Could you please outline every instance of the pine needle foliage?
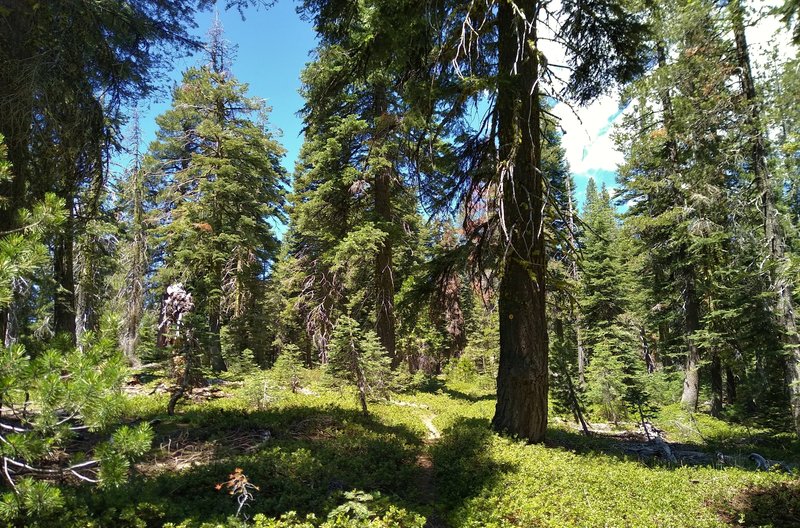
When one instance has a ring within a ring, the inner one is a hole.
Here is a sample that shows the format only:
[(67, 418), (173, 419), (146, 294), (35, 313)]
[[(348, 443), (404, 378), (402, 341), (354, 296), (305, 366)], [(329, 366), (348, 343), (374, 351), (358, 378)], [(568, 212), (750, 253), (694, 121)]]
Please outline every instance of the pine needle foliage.
[(157, 139), (151, 146), (144, 164), (161, 184), (155, 221), (158, 225), (154, 243), (162, 257), (157, 281), (164, 286), (181, 281), (193, 295), (197, 306), (196, 313), (206, 319), (194, 333), (206, 349), (206, 362), (215, 370), (224, 370), (222, 326), (230, 326), (233, 338), (225, 343), (229, 357), (249, 348), (256, 358), (264, 358), (265, 348), (272, 340), (259, 335), (264, 280), (278, 249), (278, 242), (272, 227), (272, 222), (283, 218), (283, 187), (286, 183), (285, 171), (280, 164), (284, 151), (270, 131), (267, 116), (269, 110), (263, 100), (246, 95), (248, 87), (232, 76), (228, 57), (233, 53), (222, 39), (221, 27), (215, 26), (208, 48), (209, 63), (185, 71), (181, 83), (173, 92), (172, 108), (157, 118)]
[(334, 385), (343, 386), (355, 386), (363, 414), (368, 414), (367, 402), (370, 397), (385, 395), (390, 383), (391, 370), (389, 360), (374, 331), (363, 331), (355, 320), (347, 316), (342, 316), (338, 320), (334, 328), (326, 371), (333, 381)]

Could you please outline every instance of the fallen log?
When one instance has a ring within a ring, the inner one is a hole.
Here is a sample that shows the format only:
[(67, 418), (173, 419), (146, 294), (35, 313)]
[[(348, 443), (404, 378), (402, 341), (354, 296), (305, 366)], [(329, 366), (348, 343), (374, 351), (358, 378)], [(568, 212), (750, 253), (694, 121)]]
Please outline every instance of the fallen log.
[(677, 464), (678, 461), (671, 448), (669, 444), (660, 436), (656, 436), (653, 441), (656, 446), (662, 454), (664, 459), (668, 461), (673, 464)]

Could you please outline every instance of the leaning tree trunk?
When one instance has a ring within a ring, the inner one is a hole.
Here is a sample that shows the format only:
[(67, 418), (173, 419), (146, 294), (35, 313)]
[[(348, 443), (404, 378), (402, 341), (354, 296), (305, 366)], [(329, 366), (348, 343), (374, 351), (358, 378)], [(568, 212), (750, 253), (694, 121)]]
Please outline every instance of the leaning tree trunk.
[[(392, 169), (388, 160), (378, 160), (374, 178), (374, 206), (379, 228), (384, 231), (385, 237), (378, 250), (375, 260), (374, 276), (376, 293), (376, 332), (381, 343), (392, 361), (392, 367), (396, 368), (401, 361), (396, 352), (394, 300), (394, 283), (392, 257), (392, 242), (390, 230), (392, 216), (390, 196), (391, 190)], [(381, 157), (380, 151), (386, 148), (387, 137), (390, 129), (385, 87), (377, 86), (374, 92), (374, 155)]]
[[(499, 289), (500, 355), (497, 383), (497, 403), (492, 425), (495, 430), (518, 436), (532, 442), (543, 442), (546, 432), (548, 405), (548, 341), (546, 321), (545, 282), (546, 260), (543, 231), (543, 177), (540, 170), (541, 162), (540, 96), (538, 88), (539, 58), (532, 50), (537, 40), (535, 21), (537, 0), (524, 0), (515, 4), (530, 21), (530, 25), (516, 15), (510, 2), (500, 2), (498, 8), (499, 68), (497, 94), (499, 165), (504, 228), (508, 246)], [(525, 43), (523, 57), (517, 57), (519, 42)]]
[(788, 263), (785, 254), (785, 240), (778, 221), (775, 189), (767, 163), (767, 141), (753, 77), (745, 31), (744, 18), (744, 10), (741, 0), (732, 0), (730, 4), (737, 55), (737, 59), (744, 95), (749, 107), (747, 118), (747, 130), (750, 135), (752, 165), (759, 196), (759, 202), (764, 232), (764, 240), (770, 265), (770, 283), (775, 296), (774, 313), (782, 329), (782, 339), (786, 352), (786, 375), (792, 415), (796, 432), (800, 436), (800, 339), (798, 338), (796, 318), (793, 303), (793, 283), (787, 271)]
[[(575, 284), (579, 285), (580, 275), (577, 254), (578, 249), (576, 237), (575, 213), (572, 196), (572, 186), (571, 177), (568, 176), (566, 180), (567, 188), (568, 210), (568, 238), (570, 245), (570, 250), (574, 253), (571, 259), (570, 267), (571, 277)], [(586, 367), (588, 363), (583, 342), (582, 315), (579, 307), (576, 303), (572, 303), (570, 310), (572, 317), (576, 336), (577, 356), (578, 378), (578, 383), (581, 388), (585, 385), (585, 375)]]

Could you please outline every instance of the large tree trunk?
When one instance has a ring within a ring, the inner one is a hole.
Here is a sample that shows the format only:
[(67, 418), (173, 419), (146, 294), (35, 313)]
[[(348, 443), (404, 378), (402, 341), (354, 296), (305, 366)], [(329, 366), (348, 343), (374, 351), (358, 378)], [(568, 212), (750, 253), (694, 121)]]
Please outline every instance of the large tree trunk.
[[(497, 403), (492, 425), (495, 430), (518, 436), (533, 442), (543, 442), (546, 432), (548, 405), (548, 341), (546, 321), (545, 286), (546, 260), (543, 231), (543, 177), (541, 173), (540, 98), (538, 87), (539, 59), (533, 48), (537, 40), (535, 20), (537, 0), (524, 0), (515, 5), (528, 17), (529, 26), (517, 16), (510, 2), (501, 2), (498, 7), (499, 66), (497, 95), (499, 158), (505, 233), (509, 245), (499, 288), (500, 358), (497, 385)], [(524, 56), (518, 60), (517, 51), (521, 41)]]
[(460, 299), (461, 281), (457, 273), (451, 270), (437, 285), (437, 291), (430, 309), (430, 318), (438, 327), (442, 328), (449, 337), (449, 345), (445, 352), (447, 358), (456, 358), (461, 356), (467, 344), (464, 315), (461, 308)]
[[(392, 222), (392, 216), (390, 196), (391, 192), (392, 169), (387, 160), (381, 160), (374, 176), (374, 207), (379, 228), (387, 234), (379, 248), (375, 260), (376, 316), (376, 332), (381, 343), (391, 358), (393, 369), (399, 365), (400, 359), (396, 353), (396, 347), (394, 301), (394, 283), (392, 259), (392, 239), (390, 229)], [(375, 87), (374, 106), (375, 121), (374, 126), (374, 141), (377, 153), (384, 148), (390, 128), (385, 87)]]
[(54, 247), (54, 275), (56, 290), (54, 294), (54, 330), (56, 334), (62, 333), (67, 334), (74, 344), (76, 333), (75, 303), (74, 258), (73, 246), (74, 236), (74, 199), (71, 189), (67, 189), (62, 196), (66, 203), (67, 211), (67, 219), (62, 228), (61, 232), (57, 235)]
[(792, 296), (794, 287), (791, 278), (787, 272), (788, 264), (785, 254), (785, 240), (778, 221), (775, 190), (767, 162), (767, 140), (762, 121), (761, 110), (752, 73), (744, 22), (744, 10), (741, 0), (731, 0), (730, 5), (739, 69), (743, 92), (749, 107), (749, 113), (747, 117), (748, 132), (750, 136), (752, 168), (760, 197), (759, 202), (764, 231), (764, 237), (770, 263), (771, 283), (775, 298), (775, 315), (783, 331), (782, 339), (786, 352), (786, 375), (792, 415), (796, 432), (800, 436), (800, 339), (797, 333), (797, 325)]
[(699, 308), (694, 287), (693, 277), (686, 277), (683, 294), (685, 309), (685, 318), (684, 322), (687, 341), (687, 356), (685, 366), (685, 376), (681, 403), (693, 412), (697, 407), (699, 395), (699, 373), (700, 351), (692, 336), (700, 327)]

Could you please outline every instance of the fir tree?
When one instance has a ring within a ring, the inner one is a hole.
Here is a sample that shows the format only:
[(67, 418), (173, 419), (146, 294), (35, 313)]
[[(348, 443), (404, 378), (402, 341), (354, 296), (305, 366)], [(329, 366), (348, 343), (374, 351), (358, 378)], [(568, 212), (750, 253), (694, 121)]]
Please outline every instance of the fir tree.
[[(677, 310), (671, 320), (680, 324), (673, 332), (684, 337), (683, 344), (676, 340), (673, 352), (685, 353), (685, 378), (682, 402), (690, 409), (696, 409), (700, 393), (701, 367), (705, 360), (712, 366), (709, 372), (715, 392), (713, 411), (718, 414), (720, 397), (719, 341), (704, 324), (709, 307), (717, 297), (714, 272), (725, 263), (725, 249), (731, 240), (727, 203), (739, 169), (727, 143), (733, 136), (725, 132), (735, 128), (732, 118), (735, 107), (728, 81), (733, 68), (731, 46), (713, 29), (722, 23), (714, 5), (676, 2), (674, 10), (668, 12), (663, 5), (653, 15), (664, 32), (656, 34), (657, 69), (631, 92), (641, 96), (620, 137), (621, 143), (630, 154), (619, 172), (623, 199), (632, 205), (628, 211), (627, 222), (644, 244), (647, 258), (658, 275), (653, 285), (659, 289), (656, 307), (661, 311)], [(683, 28), (678, 37), (672, 29), (676, 27)]]
[[(314, 20), (320, 39), (316, 61), (305, 70), (302, 77), (306, 102), (304, 113), (307, 143), (304, 147), (295, 184), (295, 217), (298, 241), (304, 246), (302, 259), (312, 286), (307, 292), (309, 325), (317, 338), (323, 358), (333, 322), (344, 304), (344, 312), (361, 322), (372, 323), (395, 368), (402, 359), (396, 352), (397, 328), (394, 296), (404, 280), (404, 256), (417, 228), (416, 200), (405, 184), (403, 170), (408, 164), (405, 137), (406, 107), (402, 99), (402, 87), (413, 63), (406, 60), (405, 53), (416, 50), (415, 36), (425, 28), (413, 2), (401, 2), (374, 0), (368, 2), (309, 0), (303, 3), (302, 12)], [(349, 271), (344, 275), (331, 261), (331, 256), (347, 247), (358, 250), (354, 259), (339, 265)]]
[(300, 354), (300, 350), (296, 345), (290, 344), (285, 344), (282, 349), (270, 370), (273, 378), (278, 385), (290, 389), (294, 394), (301, 388), (303, 380), (303, 373), (305, 369)]
[[(41, 354), (31, 355), (21, 343), (5, 342), (0, 348), (0, 399), (3, 409), (0, 431), (0, 461), (9, 490), (0, 496), (0, 519), (10, 523), (20, 522), (32, 514), (56, 510), (64, 504), (58, 489), (43, 481), (66, 472), (84, 481), (110, 486), (118, 484), (125, 478), (130, 458), (143, 454), (149, 447), (152, 434), (147, 424), (133, 428), (123, 427), (113, 432), (112, 441), (98, 446), (90, 453), (64, 452), (64, 445), (79, 431), (108, 432), (119, 416), (124, 404), (120, 388), (125, 372), (120, 358), (114, 349), (114, 334), (93, 335), (88, 331), (77, 349), (56, 340)], [(30, 209), (17, 209), (19, 232), (0, 234), (0, 309), (7, 309), (14, 297), (13, 284), (29, 277), (47, 263), (47, 248), (44, 241), (65, 219), (62, 202), (49, 193), (43, 201)], [(8, 177), (9, 165), (5, 158), (4, 144), (0, 135), (0, 180)]]
[[(428, 19), (444, 21), (442, 47), (429, 55), (446, 59), (431, 70), (438, 73), (452, 66), (456, 71), (436, 77), (426, 101), (435, 111), (431, 118), (434, 136), (427, 144), (444, 141), (450, 148), (437, 149), (423, 187), (430, 203), (446, 207), (458, 195), (467, 211), (465, 236), (476, 249), (476, 261), (497, 271), (501, 281), (498, 288), (501, 354), (498, 381), (498, 401), (492, 427), (496, 430), (518, 435), (532, 441), (542, 441), (546, 432), (548, 385), (548, 344), (546, 314), (547, 251), (544, 237), (546, 188), (543, 166), (543, 124), (551, 96), (559, 93), (580, 103), (590, 102), (615, 80), (626, 81), (640, 73), (643, 63), (641, 40), (645, 27), (618, 2), (602, 0), (595, 2), (562, 2), (558, 11), (548, 2), (501, 2), (496, 5), (446, 3)], [(555, 28), (553, 38), (567, 49), (567, 62), (573, 74), (566, 82), (566, 90), (545, 86), (555, 77), (539, 45), (540, 22), (548, 17), (548, 27)], [(488, 88), (493, 95), (487, 116), (476, 128), (470, 104), (482, 98)], [(494, 246), (494, 258), (483, 259), (486, 248)], [(468, 38), (459, 38), (464, 28), (472, 28)]]
[(246, 337), (256, 335), (258, 300), (262, 293), (260, 286), (278, 247), (270, 221), (282, 217), (282, 187), (286, 177), (280, 163), (283, 150), (268, 130), (266, 118), (267, 109), (262, 101), (246, 95), (247, 87), (236, 80), (229, 71), (230, 51), (222, 39), (220, 27), (215, 26), (208, 50), (208, 64), (185, 71), (181, 84), (173, 91), (173, 108), (157, 118), (157, 139), (151, 146), (146, 164), (162, 181), (156, 243), (163, 263), (159, 271), (162, 286), (181, 281), (187, 284), (206, 322), (196, 335), (205, 346), (208, 361), (215, 370), (224, 370), (221, 332), (224, 325), (238, 326), (235, 335), (245, 339), (235, 344), (234, 354), (249, 347)]
[(388, 388), (391, 374), (389, 366), (390, 361), (381, 345), (375, 332), (371, 331), (363, 331), (355, 320), (346, 316), (342, 316), (337, 321), (332, 337), (328, 363), (325, 370), (331, 377), (335, 384), (341, 385), (348, 384), (356, 387), (361, 408), (364, 414), (368, 413), (367, 401), (370, 396), (377, 394), (385, 394)]
[(604, 185), (598, 193), (594, 181), (587, 184), (585, 210), (583, 220), (585, 228), (580, 277), (580, 306), (585, 344), (589, 363), (586, 378), (587, 398), (599, 408), (604, 418), (615, 421), (627, 416), (629, 407), (637, 412), (647, 405), (647, 395), (643, 388), (642, 377), (647, 359), (646, 352), (641, 350), (639, 330), (634, 322), (636, 318), (630, 295), (638, 286), (628, 267), (636, 260), (631, 258), (631, 247), (625, 243), (630, 240), (620, 228), (609, 194)]

